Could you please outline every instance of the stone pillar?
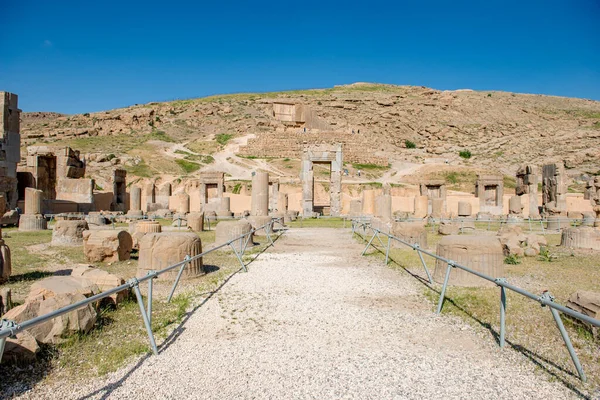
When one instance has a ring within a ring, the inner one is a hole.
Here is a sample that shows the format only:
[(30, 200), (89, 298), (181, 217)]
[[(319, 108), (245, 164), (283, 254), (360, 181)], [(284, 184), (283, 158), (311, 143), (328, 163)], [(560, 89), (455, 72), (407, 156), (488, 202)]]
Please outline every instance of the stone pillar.
[(470, 203), (465, 201), (459, 201), (458, 204), (458, 216), (461, 217), (466, 217), (471, 216), (472, 212), (472, 207)]
[(314, 209), (313, 210), (314, 200), (314, 179), (313, 162), (308, 159), (302, 159), (302, 170), (301, 174), (302, 186), (302, 208), (304, 217), (312, 217)]
[(543, 178), (542, 182), (543, 210), (546, 215), (566, 215), (567, 209), (566, 203), (567, 185), (567, 179), (564, 170), (564, 165), (556, 163), (554, 164), (548, 164), (543, 166), (542, 173)]
[(9, 209), (16, 209), (18, 197), (17, 186), (17, 164), (21, 161), (20, 146), (20, 115), (21, 111), (18, 107), (18, 95), (7, 92), (0, 92), (0, 158), (2, 165), (2, 183), (0, 186), (0, 194), (3, 194)]
[(207, 188), (206, 183), (201, 183), (200, 188), (200, 202), (203, 207), (207, 202)]
[(424, 218), (428, 215), (429, 201), (428, 196), (426, 195), (422, 195), (418, 196), (415, 196), (414, 203), (414, 217), (417, 218)]
[(38, 190), (34, 188), (25, 188), (25, 206), (24, 213), (30, 215), (41, 214), (42, 205), (43, 197), (43, 190)]
[(268, 216), (269, 194), (269, 176), (268, 172), (262, 171), (256, 171), (252, 180), (252, 188), (251, 205), (252, 209), (251, 214), (253, 216)]
[(151, 183), (145, 186), (146, 202), (147, 205), (156, 203), (155, 202), (155, 184)]
[(135, 211), (140, 211), (141, 209), (141, 189), (137, 186), (132, 186), (130, 190), (130, 210)]
[(186, 193), (181, 193), (177, 195), (178, 205), (177, 212), (182, 214), (186, 214), (190, 212), (190, 198), (188, 194)]
[(273, 181), (270, 186), (271, 192), (270, 190), (269, 201), (269, 209), (275, 211), (273, 210), (278, 210), (279, 192), (279, 181)]
[(375, 211), (375, 191), (371, 189), (366, 189), (368, 190), (363, 190), (363, 195), (362, 204), (363, 208), (362, 213), (365, 215), (374, 215)]
[(277, 211), (284, 212), (288, 211), (288, 194), (286, 193), (282, 193), (280, 192), (278, 198), (279, 196), (277, 203)]
[(233, 213), (231, 212), (230, 203), (230, 197), (222, 197), (219, 202), (218, 208), (217, 211), (217, 216), (220, 217), (232, 217)]
[(445, 204), (445, 200), (442, 198), (435, 198), (431, 200), (432, 204), (432, 208), (431, 217), (439, 219), (440, 218), (444, 218), (446, 215)]
[(391, 209), (392, 205), (391, 199), (391, 195), (387, 194), (384, 194), (376, 197), (376, 207), (375, 216), (381, 218), (382, 222), (387, 222), (391, 221), (392, 217), (392, 213)]
[(516, 185), (515, 189), (516, 195), (522, 196), (527, 195), (529, 196), (528, 202), (529, 208), (529, 218), (539, 218), (538, 189), (538, 178), (537, 173), (538, 171), (536, 167), (531, 165), (523, 165), (517, 170), (516, 179)]
[(340, 216), (342, 208), (341, 197), (342, 188), (341, 187), (343, 163), (343, 157), (341, 147), (339, 144), (336, 150), (336, 158), (331, 162), (330, 179), (330, 216)]
[(0, 229), (0, 285), (8, 280), (10, 276), (12, 271), (11, 266), (11, 256), (9, 247), (7, 246), (2, 238), (2, 234)]
[(19, 231), (34, 231), (47, 229), (47, 222), (41, 213), (43, 195), (43, 191), (32, 188), (25, 188), (25, 213), (20, 216), (19, 221)]
[(171, 189), (171, 185), (170, 183), (166, 183), (158, 189), (158, 193), (156, 195), (156, 204), (160, 204), (160, 208), (167, 209), (169, 208), (169, 200), (172, 193)]
[(192, 231), (199, 232), (203, 231), (204, 225), (204, 213), (202, 212), (198, 212), (196, 213), (192, 213), (188, 214), (187, 219), (187, 224), (188, 226)]

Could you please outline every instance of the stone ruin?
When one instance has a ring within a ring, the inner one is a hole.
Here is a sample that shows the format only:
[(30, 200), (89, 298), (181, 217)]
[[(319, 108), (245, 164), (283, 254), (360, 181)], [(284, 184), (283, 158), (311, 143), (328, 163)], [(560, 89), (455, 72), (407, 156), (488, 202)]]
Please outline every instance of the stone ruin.
[(504, 192), (503, 176), (499, 175), (478, 175), (475, 187), (475, 196), (479, 198), (480, 208), (480, 213), (488, 213), (494, 215), (503, 215), (503, 190)]
[(595, 228), (582, 226), (583, 227), (576, 227), (563, 229), (561, 235), (561, 246), (568, 248), (570, 248), (600, 250), (600, 230)]
[(42, 190), (31, 188), (25, 188), (25, 198), (24, 213), (20, 215), (19, 224), (19, 231), (32, 231), (47, 230), (47, 222), (45, 218), (42, 214), (42, 203), (44, 194)]
[(61, 246), (78, 246), (83, 244), (83, 232), (89, 229), (88, 223), (84, 220), (59, 220), (54, 225), (52, 232), (52, 239), (51, 244)]
[[(176, 263), (180, 262), (187, 256), (193, 257), (202, 253), (202, 247), (201, 240), (195, 233), (187, 232), (165, 232), (163, 233), (149, 233), (143, 236), (139, 242), (139, 260), (137, 274), (138, 277), (143, 277), (150, 271), (158, 271)], [(188, 279), (203, 275), (204, 271), (201, 257), (187, 264), (181, 277), (183, 279)], [(158, 279), (171, 280), (178, 274), (179, 269), (177, 268), (159, 276)]]
[(331, 128), (330, 124), (325, 120), (320, 118), (314, 110), (309, 106), (297, 102), (293, 100), (278, 99), (273, 102), (273, 117), (278, 121), (282, 122), (286, 127), (303, 128), (310, 130), (330, 130)]
[(112, 262), (129, 260), (133, 245), (133, 240), (130, 234), (124, 230), (88, 230), (83, 232), (84, 253), (86, 258), (89, 262)]
[(127, 207), (126, 178), (127, 172), (123, 169), (115, 169), (113, 172), (113, 199), (110, 206), (110, 211), (114, 211), (127, 212)]
[[(516, 177), (516, 186), (515, 188), (516, 196), (519, 196), (519, 206), (524, 202), (521, 200), (527, 196), (529, 213), (529, 218), (537, 218), (541, 215), (539, 214), (538, 195), (538, 182), (537, 167), (530, 165), (523, 165), (517, 170)], [(514, 207), (509, 207), (509, 212), (514, 212), (517, 208), (516, 199), (515, 202)]]
[(212, 171), (201, 172), (198, 182), (200, 193), (200, 201), (203, 211), (217, 211), (220, 201), (225, 191), (224, 176), (224, 172)]
[(336, 145), (317, 145), (305, 146), (302, 158), (301, 178), (302, 184), (302, 212), (304, 217), (311, 217), (315, 215), (314, 198), (314, 178), (313, 163), (330, 164), (330, 186), (329, 190), (330, 196), (329, 215), (334, 216), (339, 216), (341, 212), (341, 188), (343, 161), (342, 144)]
[[(2, 232), (0, 229), (0, 284), (5, 283), (10, 277), (12, 272), (11, 255), (9, 247), (5, 243), (2, 237)], [(3, 314), (0, 312), (0, 316)]]
[[(566, 307), (595, 319), (600, 318), (600, 293), (588, 291), (577, 291), (571, 295), (566, 305)], [(566, 317), (572, 319), (575, 323), (580, 324), (585, 328), (590, 331), (595, 339), (600, 338), (600, 328), (594, 326), (584, 321), (570, 317), (566, 314), (562, 314)]]
[(563, 164), (553, 163), (555, 164), (548, 164), (543, 166), (542, 171), (542, 185), (543, 211), (546, 216), (566, 216), (567, 210), (566, 193), (567, 195), (567, 178), (565, 173)]
[[(219, 246), (244, 234), (249, 234), (252, 230), (252, 226), (250, 222), (245, 220), (241, 220), (237, 221), (221, 221), (216, 228), (215, 241), (214, 245)], [(246, 242), (247, 237), (235, 241), (231, 243), (238, 252), (242, 251)], [(246, 246), (249, 247), (254, 246), (252, 233), (249, 238)], [(230, 248), (226, 246), (222, 250), (227, 250)]]
[(136, 186), (131, 186), (130, 191), (130, 204), (129, 209), (126, 216), (133, 217), (139, 217), (143, 216), (143, 212), (141, 208), (141, 199), (142, 191), (140, 187)]
[[(502, 246), (497, 238), (490, 236), (452, 235), (443, 237), (438, 244), (436, 254), (450, 260), (479, 272), (484, 273), (492, 277), (502, 277), (504, 274), (504, 256)], [(460, 286), (494, 286), (494, 283), (490, 282), (458, 268), (453, 268), (450, 274), (449, 284)], [(436, 282), (443, 283), (445, 278), (447, 268), (447, 264), (437, 259), (433, 278)]]
[[(12, 209), (16, 208), (18, 199), (17, 184), (17, 165), (20, 161), (21, 156), (20, 151), (20, 115), (21, 111), (18, 107), (18, 96), (14, 94), (6, 92), (0, 92), (0, 159), (1, 163), (0, 174), (0, 195), (4, 197), (4, 201), (8, 209)], [(4, 215), (5, 210), (0, 210)]]
[(595, 215), (595, 219), (594, 226), (599, 227), (600, 225), (600, 177), (594, 177), (593, 179), (589, 180), (587, 185), (586, 190), (584, 197), (585, 199), (589, 199), (592, 205)]
[(19, 200), (24, 199), (24, 188), (34, 188), (42, 191), (44, 196), (43, 213), (84, 212), (95, 211), (94, 198), (94, 192), (95, 183), (93, 179), (85, 178), (85, 162), (80, 159), (80, 152), (67, 147), (63, 148), (58, 148), (47, 146), (29, 146), (27, 150), (26, 164), (19, 166), (17, 175), (19, 184)]
[[(446, 216), (446, 202), (447, 194), (445, 181), (441, 180), (431, 180), (420, 184), (420, 196), (427, 196), (428, 205), (427, 206), (427, 214), (434, 218), (442, 218)], [(420, 206), (419, 215), (423, 214)], [(417, 211), (416, 207), (414, 211)]]

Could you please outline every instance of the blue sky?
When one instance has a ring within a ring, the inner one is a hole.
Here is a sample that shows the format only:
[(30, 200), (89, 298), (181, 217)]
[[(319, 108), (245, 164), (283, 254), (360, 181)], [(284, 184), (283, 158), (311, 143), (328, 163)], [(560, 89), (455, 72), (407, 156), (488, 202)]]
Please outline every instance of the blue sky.
[(456, 89), (497, 90), (600, 99), (600, 0), (528, 1), (367, 1), (355, 3), (348, 1), (259, 2), (225, 1), (156, 2), (152, 1), (57, 1), (0, 0), (0, 89), (18, 93), (20, 106), (24, 111), (55, 111), (69, 113), (98, 111), (140, 103), (204, 96), (213, 94), (327, 87), (360, 81), (429, 86), (438, 89)]

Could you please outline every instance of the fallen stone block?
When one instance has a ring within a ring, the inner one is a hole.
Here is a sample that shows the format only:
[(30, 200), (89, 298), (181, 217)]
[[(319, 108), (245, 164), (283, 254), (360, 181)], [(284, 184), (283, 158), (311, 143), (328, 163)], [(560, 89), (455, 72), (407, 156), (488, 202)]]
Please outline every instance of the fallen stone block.
[[(150, 233), (145, 235), (140, 241), (139, 258), (137, 276), (140, 277), (147, 275), (148, 271), (157, 271), (182, 261), (187, 256), (193, 257), (202, 253), (202, 247), (201, 240), (195, 233), (187, 232), (165, 232), (161, 233)], [(182, 279), (188, 279), (203, 275), (205, 273), (203, 268), (202, 259), (199, 258), (189, 263), (188, 263), (183, 272)], [(179, 268), (175, 268), (169, 272), (159, 276), (158, 279), (166, 279), (171, 280), (175, 278), (179, 272)]]
[(51, 245), (68, 246), (75, 246), (83, 244), (83, 233), (85, 230), (89, 230), (89, 226), (85, 220), (62, 220), (56, 222), (53, 228)]
[(92, 262), (112, 262), (129, 260), (133, 245), (133, 240), (130, 234), (124, 230), (105, 230), (89, 231), (83, 232), (84, 247), (84, 251), (87, 261)]

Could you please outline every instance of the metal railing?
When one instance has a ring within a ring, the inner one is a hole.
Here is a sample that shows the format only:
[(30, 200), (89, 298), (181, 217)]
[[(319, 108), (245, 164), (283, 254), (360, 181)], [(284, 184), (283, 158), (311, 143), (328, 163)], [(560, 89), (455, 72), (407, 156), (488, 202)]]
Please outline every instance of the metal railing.
[[(554, 298), (549, 291), (545, 291), (539, 296), (511, 284), (504, 278), (495, 278), (457, 263), (453, 261), (421, 248), (418, 244), (412, 244), (395, 236), (373, 227), (368, 223), (353, 221), (352, 226), (352, 235), (357, 234), (361, 226), (365, 235), (368, 228), (374, 232), (362, 253), (363, 257), (370, 246), (380, 250), (372, 244), (376, 237), (385, 249), (385, 264), (389, 264), (390, 243), (396, 241), (417, 251), (430, 284), (434, 283), (424, 258), (423, 254), (447, 264), (446, 273), (435, 313), (440, 314), (444, 303), (447, 286), (452, 269), (457, 268), (493, 283), (500, 288), (500, 326), (499, 345), (502, 349), (505, 344), (506, 300), (506, 288), (539, 303), (544, 307), (548, 306), (580, 378), (584, 383), (587, 379), (583, 369), (559, 314), (559, 311), (574, 318), (584, 321), (596, 327), (600, 327), (600, 320), (591, 317), (563, 306), (554, 302)], [(387, 236), (388, 240), (387, 245), (383, 244), (379, 234)], [(367, 237), (360, 236), (364, 239)]]
[[(153, 280), (160, 275), (178, 268), (179, 270), (168, 297), (166, 301), (170, 302), (173, 297), (186, 265), (219, 249), (230, 246), (240, 264), (243, 271), (247, 272), (246, 264), (241, 260), (253, 234), (258, 231), (264, 229), (270, 246), (274, 246), (274, 242), (271, 236), (274, 232), (273, 227), (275, 223), (284, 224), (275, 217), (272, 221), (243, 234), (192, 257), (188, 256), (182, 261), (158, 271), (149, 271), (146, 276), (139, 278), (131, 278), (126, 283), (54, 311), (20, 323), (4, 319), (0, 320), (0, 363), (2, 358), (7, 337), (14, 337), (18, 333), (55, 318), (125, 290), (133, 289), (139, 306), (143, 322), (147, 332), (153, 353), (157, 355), (158, 351), (151, 325), (152, 321)], [(139, 284), (148, 281), (147, 305), (144, 304)]]

